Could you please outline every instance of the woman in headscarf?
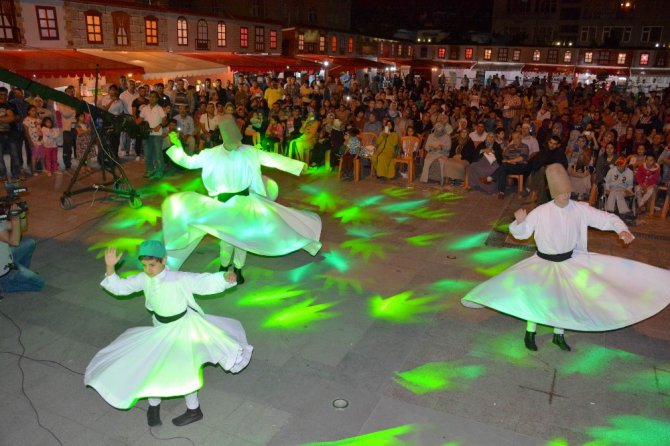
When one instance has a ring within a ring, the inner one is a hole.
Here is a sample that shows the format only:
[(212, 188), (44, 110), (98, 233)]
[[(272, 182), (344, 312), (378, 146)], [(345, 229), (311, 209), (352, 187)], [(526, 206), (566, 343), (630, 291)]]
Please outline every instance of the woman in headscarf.
[(380, 179), (393, 179), (395, 175), (395, 165), (394, 160), (398, 147), (399, 139), (398, 134), (394, 131), (395, 125), (392, 120), (387, 120), (382, 131), (376, 139), (375, 144), (375, 150), (371, 160), (377, 176)]
[(445, 164), (450, 152), (452, 141), (443, 123), (439, 121), (435, 123), (432, 133), (427, 138), (425, 146), (426, 155), (421, 176), (420, 181), (425, 183), (428, 182), (430, 169), (432, 164), (437, 161), (439, 165), (440, 176), (439, 180), (442, 185), (445, 175)]

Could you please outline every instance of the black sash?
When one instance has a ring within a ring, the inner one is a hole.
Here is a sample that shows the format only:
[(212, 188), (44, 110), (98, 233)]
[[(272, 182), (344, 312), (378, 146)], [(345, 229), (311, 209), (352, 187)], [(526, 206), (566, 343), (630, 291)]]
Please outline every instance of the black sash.
[(537, 255), (541, 258), (549, 261), (556, 262), (561, 262), (570, 259), (572, 255), (573, 251), (565, 252), (567, 253), (555, 254), (548, 254), (537, 251)]
[(180, 319), (181, 318), (187, 313), (187, 309), (185, 311), (179, 314), (167, 317), (161, 316), (154, 312), (153, 314), (158, 321), (164, 324), (170, 323)]
[(239, 195), (244, 196), (248, 196), (249, 194), (249, 188), (247, 188), (243, 190), (238, 192), (230, 193), (223, 193), (216, 196), (216, 199), (220, 201), (225, 203), (226, 202), (233, 197)]

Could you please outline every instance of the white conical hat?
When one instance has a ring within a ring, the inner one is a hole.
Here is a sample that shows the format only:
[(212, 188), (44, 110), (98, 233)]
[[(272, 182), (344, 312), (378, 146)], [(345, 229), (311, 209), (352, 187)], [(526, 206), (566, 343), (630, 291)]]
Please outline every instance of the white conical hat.
[(555, 198), (559, 195), (565, 193), (569, 194), (572, 192), (572, 188), (570, 180), (566, 170), (560, 163), (555, 163), (546, 167), (546, 175), (549, 188), (552, 198)]

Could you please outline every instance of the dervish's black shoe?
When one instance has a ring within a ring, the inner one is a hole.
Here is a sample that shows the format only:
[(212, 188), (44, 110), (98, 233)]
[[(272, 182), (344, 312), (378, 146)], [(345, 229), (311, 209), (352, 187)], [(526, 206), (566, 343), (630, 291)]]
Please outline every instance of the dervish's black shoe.
[(194, 409), (187, 409), (185, 413), (173, 419), (172, 423), (177, 426), (184, 426), (203, 419), (203, 414), (199, 406), (198, 408)]
[(241, 268), (234, 268), (234, 273), (236, 274), (237, 278), (237, 284), (240, 285), (244, 283), (245, 281), (245, 280), (242, 274)]
[(525, 347), (529, 350), (533, 351), (537, 351), (539, 349), (538, 348), (535, 341), (535, 337), (536, 333), (534, 332), (526, 331), (525, 335), (524, 340)]
[(561, 350), (566, 351), (571, 351), (570, 347), (566, 342), (563, 334), (554, 334), (553, 337), (552, 343), (558, 346)]
[(147, 411), (147, 421), (149, 426), (152, 427), (162, 425), (160, 417), (160, 405), (154, 406), (150, 405)]
[(226, 266), (220, 265), (219, 270), (219, 272), (227, 272), (229, 270), (230, 266), (230, 264)]

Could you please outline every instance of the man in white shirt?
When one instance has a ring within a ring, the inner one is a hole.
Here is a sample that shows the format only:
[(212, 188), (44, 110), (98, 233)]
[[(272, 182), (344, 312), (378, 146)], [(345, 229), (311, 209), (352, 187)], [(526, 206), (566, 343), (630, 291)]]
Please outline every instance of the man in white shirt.
[(220, 143), (220, 133), (218, 133), (218, 124), (220, 117), (215, 112), (215, 104), (212, 102), (208, 102), (206, 109), (206, 113), (201, 116), (199, 121), (201, 134), (200, 141), (200, 149), (213, 147)]
[(174, 118), (177, 123), (177, 129), (180, 139), (184, 144), (189, 155), (194, 153), (195, 145), (195, 128), (193, 118), (187, 114), (187, 105), (179, 103), (178, 108), (179, 113)]
[(476, 125), (475, 130), (469, 134), (470, 139), (473, 141), (475, 148), (482, 142), (486, 140), (486, 136), (487, 134), (485, 130), (485, 126), (483, 122), (478, 122)]
[(531, 128), (530, 124), (524, 123), (521, 128), (521, 133), (522, 137), (521, 142), (527, 145), (529, 149), (529, 158), (534, 157), (540, 151), (539, 144), (536, 138), (530, 134)]
[(158, 104), (159, 96), (157, 92), (152, 91), (149, 97), (150, 103), (142, 107), (140, 111), (140, 118), (147, 123), (150, 129), (150, 133), (145, 142), (145, 161), (146, 169), (145, 178), (151, 177), (155, 179), (159, 179), (163, 177), (164, 171), (164, 163), (162, 151), (162, 125), (166, 115), (162, 107)]

